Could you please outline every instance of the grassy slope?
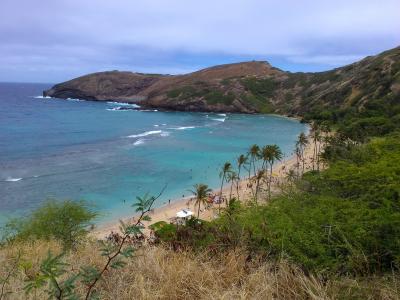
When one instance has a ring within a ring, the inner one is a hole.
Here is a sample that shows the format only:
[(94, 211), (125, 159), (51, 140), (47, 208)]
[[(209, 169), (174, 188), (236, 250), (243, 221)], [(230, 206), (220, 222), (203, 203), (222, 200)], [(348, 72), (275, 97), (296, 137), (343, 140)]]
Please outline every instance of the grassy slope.
[[(395, 284), (399, 277), (378, 277), (359, 280), (347, 277), (326, 279), (319, 277), (306, 275), (302, 270), (283, 260), (277, 263), (267, 262), (256, 259), (249, 261), (246, 253), (240, 250), (225, 252), (220, 255), (196, 254), (189, 252), (175, 252), (159, 246), (141, 249), (136, 258), (132, 259), (122, 270), (111, 270), (100, 284), (100, 299), (241, 299), (391, 299), (395, 299), (397, 294)], [(18, 273), (17, 277), (11, 279), (10, 285), (6, 286), (7, 291), (12, 292), (7, 299), (47, 299), (43, 287), (34, 294), (27, 296), (23, 290), (25, 284), (24, 280), (38, 271), (39, 263), (47, 254), (48, 248), (55, 252), (62, 250), (56, 242), (37, 241), (31, 244), (15, 245), (2, 250), (1, 255), (3, 262), (8, 257), (14, 255), (17, 249), (21, 251), (26, 271)], [(67, 255), (66, 262), (70, 264), (71, 271), (75, 271), (81, 266), (89, 263), (100, 267), (105, 259), (97, 253), (95, 244), (89, 242), (73, 253)], [(7, 266), (2, 264), (0, 274)]]
[[(365, 110), (367, 105), (376, 105), (377, 100), (387, 104), (398, 104), (400, 93), (400, 48), (398, 47), (373, 57), (368, 57), (359, 62), (329, 71), (316, 73), (290, 73), (269, 67), (269, 71), (264, 73), (254, 71), (229, 73), (228, 71), (220, 71), (217, 76), (210, 75), (212, 80), (207, 80), (203, 78), (195, 81), (196, 73), (184, 75), (188, 78), (195, 78), (185, 80), (173, 85), (165, 85), (155, 93), (161, 98), (156, 103), (160, 105), (167, 103), (172, 106), (179, 102), (182, 107), (186, 104), (204, 101), (210, 105), (220, 104), (220, 108), (227, 109), (235, 105), (234, 100), (240, 103), (250, 111), (266, 113), (271, 112), (305, 116), (308, 119), (317, 119), (330, 120), (339, 119), (350, 113), (361, 113)], [(210, 95), (218, 95), (213, 101), (209, 101)], [(400, 109), (396, 108), (393, 114), (399, 114)]]

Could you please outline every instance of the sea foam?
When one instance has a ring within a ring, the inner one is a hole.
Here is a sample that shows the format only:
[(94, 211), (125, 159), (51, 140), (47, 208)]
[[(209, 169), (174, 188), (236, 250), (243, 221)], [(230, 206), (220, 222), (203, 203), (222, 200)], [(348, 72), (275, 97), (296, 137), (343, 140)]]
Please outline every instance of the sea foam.
[(133, 143), (134, 146), (138, 146), (139, 145), (144, 144), (145, 140), (143, 139), (139, 139)]
[(108, 108), (105, 110), (112, 111), (128, 111), (130, 110), (122, 109), (121, 110), (121, 106), (116, 106), (118, 107)]
[(22, 180), (22, 178), (15, 178), (9, 177), (4, 181), (11, 182), (16, 182)]
[(49, 96), (45, 96), (39, 95), (40, 96), (35, 96), (32, 98), (41, 99), (49, 99), (53, 98)]
[(221, 122), (225, 122), (225, 118), (213, 118), (212, 120)]
[(157, 134), (161, 134), (163, 132), (160, 130), (157, 130), (153, 131), (147, 131), (139, 134), (126, 136), (129, 138), (145, 137), (145, 136)]
[(195, 126), (182, 126), (180, 127), (175, 127), (169, 128), (167, 129), (178, 130), (182, 130), (193, 129), (197, 127)]
[(171, 134), (169, 132), (163, 131), (160, 135), (160, 136), (165, 137), (169, 136)]
[(107, 104), (113, 105), (124, 106), (128, 106), (138, 108), (141, 106), (132, 103), (128, 103), (118, 102), (108, 101)]

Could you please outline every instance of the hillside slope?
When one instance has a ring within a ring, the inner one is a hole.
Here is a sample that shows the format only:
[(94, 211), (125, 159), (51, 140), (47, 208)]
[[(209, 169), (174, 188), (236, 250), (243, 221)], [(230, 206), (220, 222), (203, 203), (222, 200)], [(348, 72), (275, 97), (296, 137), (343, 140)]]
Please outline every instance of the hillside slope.
[(331, 109), (346, 109), (350, 107), (360, 110), (371, 101), (384, 98), (393, 101), (400, 97), (400, 46), (375, 56), (368, 57), (358, 62), (326, 72), (310, 73), (292, 73), (283, 71), (273, 67), (266, 62), (254, 61), (216, 66), (184, 75), (157, 75), (115, 71), (90, 74), (56, 85), (49, 90), (44, 91), (44, 95), (61, 98), (77, 98), (91, 100), (115, 100), (138, 103), (143, 106), (169, 110), (192, 111), (239, 112), (248, 113), (277, 113), (294, 115), (319, 114), (327, 108)]

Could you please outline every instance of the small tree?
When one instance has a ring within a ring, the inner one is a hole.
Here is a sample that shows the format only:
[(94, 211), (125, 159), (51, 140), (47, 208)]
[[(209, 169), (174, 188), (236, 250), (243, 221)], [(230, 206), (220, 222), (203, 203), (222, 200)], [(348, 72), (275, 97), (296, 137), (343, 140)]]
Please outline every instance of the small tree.
[(8, 230), (12, 232), (11, 239), (19, 239), (23, 240), (34, 239), (46, 239), (44, 240), (54, 239), (60, 241), (65, 251), (75, 247), (88, 233), (89, 227), (98, 214), (92, 210), (86, 202), (82, 201), (75, 201), (67, 200), (60, 202), (53, 200), (49, 200), (40, 207), (33, 211), (30, 216), (23, 219), (15, 219), (10, 221), (6, 226)]
[[(237, 178), (239, 177), (237, 176), (236, 172), (233, 171), (231, 172), (227, 175), (227, 181), (231, 183), (229, 198), (229, 202), (232, 198), (232, 194), (234, 183), (238, 184)], [(228, 202), (227, 201), (226, 206), (228, 206)]]
[(256, 204), (258, 203), (258, 195), (260, 188), (260, 184), (264, 177), (266, 173), (264, 170), (260, 169), (257, 173), (255, 177), (254, 178), (256, 184), (254, 196)]
[(132, 246), (125, 244), (129, 238), (138, 234), (143, 234), (143, 228), (142, 221), (150, 221), (151, 219), (148, 215), (154, 203), (162, 194), (166, 187), (166, 185), (157, 197), (146, 194), (144, 197), (137, 197), (137, 202), (132, 205), (138, 214), (137, 221), (132, 224), (127, 224), (121, 221), (120, 227), (122, 235), (121, 240), (115, 243), (110, 241), (99, 241), (101, 247), (100, 251), (105, 260), (103, 266), (99, 268), (90, 265), (82, 266), (78, 272), (69, 272), (67, 268), (71, 266), (64, 262), (64, 253), (57, 255), (53, 255), (49, 250), (47, 258), (41, 262), (39, 272), (33, 277), (28, 280), (24, 288), (27, 294), (38, 288), (45, 287), (50, 299), (79, 299), (76, 293), (76, 282), (79, 280), (85, 287), (83, 299), (99, 299), (95, 288), (99, 281), (105, 274), (107, 270), (123, 268), (126, 264), (126, 259), (133, 257), (135, 250)]
[(200, 208), (201, 204), (205, 205), (207, 202), (206, 203), (207, 198), (207, 194), (212, 191), (210, 190), (212, 189), (208, 188), (208, 185), (202, 184), (201, 183), (199, 184), (194, 185), (194, 190), (191, 190), (191, 191), (196, 198), (195, 201), (195, 206), (197, 205), (198, 207), (197, 218), (199, 218)]
[(226, 180), (226, 176), (231, 172), (232, 172), (232, 166), (230, 162), (225, 162), (225, 164), (223, 166), (219, 175), (221, 179), (220, 196), (219, 206), (219, 210), (220, 212), (220, 208), (222, 197), (222, 193), (223, 185)]
[[(248, 153), (250, 157), (250, 168), (251, 170), (251, 165), (253, 165), (253, 173), (255, 177), (256, 175), (256, 162), (260, 155), (260, 149), (258, 145), (255, 144), (251, 146)], [(250, 169), (249, 171), (249, 180), (250, 178)]]
[(248, 160), (248, 156), (241, 154), (237, 159), (238, 170), (237, 179), (237, 183), (236, 187), (237, 193), (237, 198), (239, 201), (239, 186), (240, 178), (241, 168), (247, 164)]
[(302, 166), (302, 173), (304, 173), (305, 163), (305, 149), (308, 143), (308, 140), (305, 134), (303, 132), (299, 135), (298, 140), (296, 143), (296, 147), (298, 147), (300, 153), (299, 153), (301, 158)]
[(282, 152), (278, 146), (274, 144), (275, 145), (269, 145), (269, 152), (268, 150), (269, 156), (268, 154), (267, 160), (269, 164), (270, 170), (268, 182), (268, 197), (270, 200), (271, 196), (271, 190), (272, 176), (273, 166), (276, 160), (280, 161), (281, 160), (283, 156)]

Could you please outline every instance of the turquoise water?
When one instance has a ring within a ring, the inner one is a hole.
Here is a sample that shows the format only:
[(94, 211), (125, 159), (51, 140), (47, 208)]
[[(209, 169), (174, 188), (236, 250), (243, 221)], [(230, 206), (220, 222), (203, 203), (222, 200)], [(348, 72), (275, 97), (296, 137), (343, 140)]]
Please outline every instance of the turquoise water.
[(103, 214), (101, 221), (106, 221), (130, 214), (132, 210), (130, 206), (136, 197), (148, 192), (155, 194), (167, 183), (167, 188), (157, 205), (161, 205), (171, 199), (191, 194), (188, 190), (196, 183), (205, 183), (214, 188), (219, 186), (219, 169), (225, 161), (234, 161), (239, 154), (245, 153), (250, 145), (256, 143), (261, 145), (276, 143), (281, 147), (287, 158), (292, 154), (295, 141), (299, 133), (307, 130), (306, 125), (293, 120), (276, 116), (254, 115), (142, 111), (120, 111), (112, 109), (122, 104), (52, 99), (44, 99), (37, 96), (50, 85), (0, 83), (0, 222), (11, 216), (21, 215), (36, 207), (47, 198), (66, 199), (82, 199), (92, 202)]

